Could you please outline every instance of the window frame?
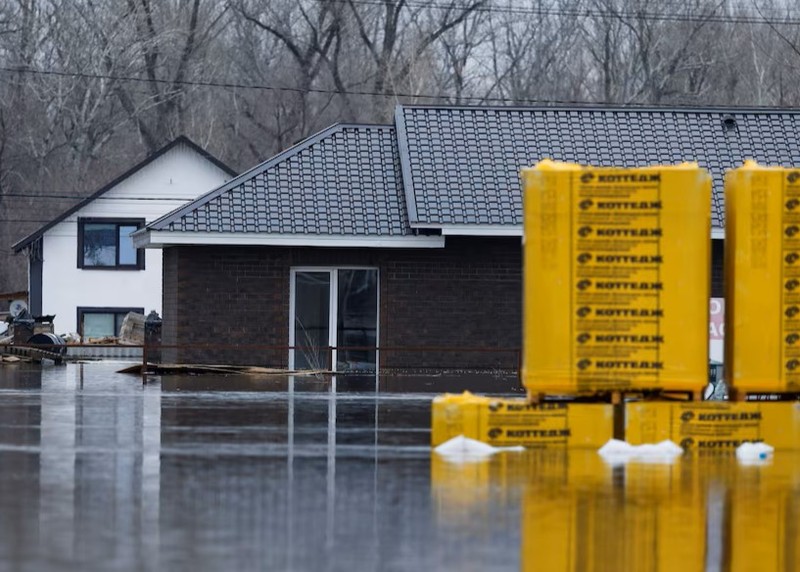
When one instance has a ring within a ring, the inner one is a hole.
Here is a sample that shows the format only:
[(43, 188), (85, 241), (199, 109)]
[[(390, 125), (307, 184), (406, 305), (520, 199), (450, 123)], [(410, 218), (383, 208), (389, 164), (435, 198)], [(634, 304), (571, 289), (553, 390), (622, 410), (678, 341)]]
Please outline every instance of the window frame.
[[(381, 306), (381, 267), (376, 265), (326, 265), (322, 266), (304, 265), (290, 266), (289, 295), (289, 356), (288, 363), (290, 371), (295, 368), (296, 357), (294, 347), (296, 343), (296, 273), (310, 272), (329, 273), (329, 338), (329, 343), (333, 341), (332, 346), (338, 346), (339, 282), (339, 270), (374, 270), (376, 274), (376, 326), (375, 330), (376, 342), (375, 357), (376, 369), (380, 368), (381, 358), (381, 323), (382, 319)], [(337, 372), (339, 349), (333, 349), (331, 356), (331, 369)]]
[(82, 340), (84, 338), (83, 325), (83, 318), (85, 314), (125, 314), (132, 312), (144, 314), (144, 307), (83, 307), (79, 306), (77, 309), (77, 320), (76, 324), (78, 332)]
[[(119, 264), (120, 250), (119, 226), (136, 226), (138, 230), (144, 227), (146, 221), (142, 218), (128, 218), (82, 217), (77, 220), (78, 226), (77, 247), (77, 268), (85, 270), (103, 270), (118, 271), (145, 270), (145, 256), (144, 249), (136, 248), (136, 264)], [(115, 233), (115, 254), (116, 264), (112, 266), (100, 266), (86, 265), (84, 262), (84, 230), (86, 224), (112, 224), (116, 225), (117, 229)]]

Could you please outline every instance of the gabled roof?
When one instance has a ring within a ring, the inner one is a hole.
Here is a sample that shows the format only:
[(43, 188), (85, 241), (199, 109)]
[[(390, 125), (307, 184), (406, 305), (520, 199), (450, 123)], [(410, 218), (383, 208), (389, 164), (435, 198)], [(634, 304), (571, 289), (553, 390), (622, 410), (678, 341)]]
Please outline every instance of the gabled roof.
[(400, 237), (412, 234), (406, 213), (395, 130), (390, 126), (336, 124), (303, 141), (205, 195), (151, 223), (146, 231), (213, 233), (265, 234), (283, 237), (297, 235)]
[(445, 228), (450, 225), (519, 226), (523, 223), (519, 170), (544, 158), (603, 166), (635, 166), (695, 161), (710, 171), (713, 179), (712, 226), (718, 229), (724, 228), (723, 175), (725, 170), (741, 165), (744, 159), (752, 158), (764, 164), (790, 166), (800, 164), (800, 112), (789, 110), (726, 108), (687, 109), (672, 108), (544, 107), (475, 107), (397, 106), (396, 123), (410, 223), (412, 227)]
[(235, 171), (192, 141), (187, 137), (182, 135), (175, 139), (99, 189), (66, 211), (31, 234), (14, 244), (12, 248), (17, 253), (38, 239), (51, 228), (64, 220), (113, 188), (123, 181), (150, 164), (179, 145), (185, 145), (209, 161), (230, 176), (235, 176)]

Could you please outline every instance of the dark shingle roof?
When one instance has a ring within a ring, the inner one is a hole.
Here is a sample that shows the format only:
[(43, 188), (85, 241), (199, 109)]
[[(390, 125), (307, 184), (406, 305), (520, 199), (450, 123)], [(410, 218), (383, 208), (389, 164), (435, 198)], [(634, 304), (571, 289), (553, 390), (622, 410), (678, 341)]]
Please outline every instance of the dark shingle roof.
[(179, 145), (185, 145), (209, 161), (230, 176), (235, 176), (235, 171), (227, 165), (212, 155), (185, 136), (181, 135), (128, 170), (46, 224), (31, 234), (12, 245), (12, 249), (17, 253), (41, 237), (44, 233), (82, 208), (100, 197), (126, 179), (130, 177)]
[(563, 108), (517, 108), (400, 106), (396, 110), (396, 122), (411, 226), (434, 226), (460, 224), (521, 225), (522, 217), (519, 170), (544, 158), (597, 165), (633, 166), (695, 161), (709, 170), (713, 178), (712, 225), (721, 229), (724, 223), (723, 176), (725, 170), (740, 165), (744, 159), (752, 158), (765, 164), (789, 166), (800, 164), (800, 113), (788, 110), (707, 109), (618, 109), (583, 107)]
[(334, 125), (272, 158), (202, 197), (150, 224), (148, 228), (152, 230), (317, 235), (400, 236), (412, 234), (406, 212), (395, 131), (391, 126)]

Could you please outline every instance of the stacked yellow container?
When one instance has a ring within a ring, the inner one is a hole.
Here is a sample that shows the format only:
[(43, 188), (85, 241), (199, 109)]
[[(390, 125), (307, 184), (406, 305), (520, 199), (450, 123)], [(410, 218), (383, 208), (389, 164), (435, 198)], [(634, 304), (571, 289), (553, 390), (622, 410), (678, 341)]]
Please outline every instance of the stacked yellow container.
[(590, 167), (544, 160), (532, 168), (523, 170), (525, 229), (524, 261), (523, 382), (530, 394), (593, 394), (614, 391), (660, 390), (701, 392), (708, 380), (708, 303), (710, 292), (710, 225), (711, 181), (707, 172), (694, 164), (629, 169)]
[(761, 166), (748, 160), (743, 167), (727, 172), (725, 183), (726, 219), (725, 268), (726, 324), (725, 357), (725, 375), (727, 383), (737, 391), (755, 393), (800, 391), (800, 170)]

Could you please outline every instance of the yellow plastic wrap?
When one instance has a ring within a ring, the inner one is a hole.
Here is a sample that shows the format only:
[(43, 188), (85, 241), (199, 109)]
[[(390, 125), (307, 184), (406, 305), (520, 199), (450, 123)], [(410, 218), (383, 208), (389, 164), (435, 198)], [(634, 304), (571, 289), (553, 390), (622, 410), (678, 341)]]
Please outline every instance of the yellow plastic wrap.
[(743, 167), (727, 172), (725, 182), (726, 214), (725, 275), (726, 303), (725, 378), (730, 385), (744, 392), (800, 392), (800, 170), (765, 167), (748, 160)]
[(744, 442), (765, 442), (779, 450), (800, 450), (800, 403), (786, 402), (634, 402), (625, 404), (625, 439), (632, 444), (654, 443), (669, 439), (689, 450), (708, 451), (732, 451)]
[(613, 437), (613, 406), (606, 404), (594, 404), (551, 402), (534, 405), (523, 399), (503, 399), (478, 396), (465, 392), (461, 394), (445, 394), (434, 399), (432, 405), (432, 445), (436, 446), (454, 437), (461, 435), (496, 446), (522, 446), (534, 448), (546, 448), (583, 447), (598, 448)]
[(524, 171), (524, 336), (523, 383), (531, 393), (583, 394), (617, 390), (650, 390), (701, 391), (708, 379), (708, 303), (710, 292), (710, 220), (711, 182), (708, 173), (694, 164), (633, 169), (583, 167), (576, 165), (544, 161)]

